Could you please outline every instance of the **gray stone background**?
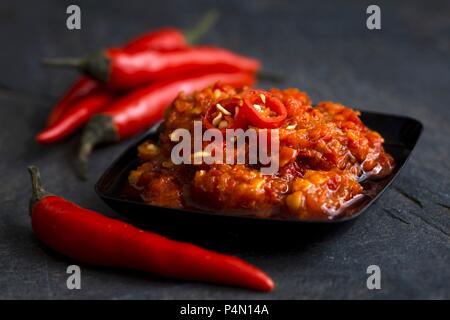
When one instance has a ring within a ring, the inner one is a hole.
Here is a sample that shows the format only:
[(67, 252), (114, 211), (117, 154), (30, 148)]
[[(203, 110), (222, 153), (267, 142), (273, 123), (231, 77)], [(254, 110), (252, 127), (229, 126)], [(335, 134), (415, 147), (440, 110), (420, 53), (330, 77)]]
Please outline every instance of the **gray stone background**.
[[(0, 298), (119, 299), (305, 299), (450, 298), (450, 138), (450, 59), (450, 1), (375, 1), (382, 8), (382, 31), (370, 31), (365, 28), (367, 1), (232, 1), (171, 1), (20, 1), (2, 0), (0, 4), (0, 129), (0, 149), (2, 157), (0, 164)], [(369, 211), (351, 224), (310, 239), (304, 237), (279, 245), (257, 245), (227, 246), (228, 238), (211, 245), (208, 238), (196, 239), (197, 243), (237, 255), (259, 266), (272, 275), (277, 284), (276, 290), (267, 295), (239, 289), (203, 284), (165, 280), (143, 274), (82, 266), (82, 290), (67, 291), (65, 270), (72, 262), (45, 249), (32, 234), (27, 209), (30, 187), (26, 166), (34, 163), (41, 168), (46, 188), (86, 207), (115, 215), (94, 193), (93, 184), (108, 165), (132, 140), (98, 150), (91, 160), (91, 180), (82, 183), (74, 176), (72, 160), (79, 136), (74, 137), (62, 144), (49, 147), (38, 146), (33, 137), (42, 128), (51, 106), (77, 76), (73, 71), (43, 69), (40, 64), (41, 57), (80, 55), (104, 47), (119, 44), (141, 32), (164, 25), (191, 26), (210, 8), (218, 9), (222, 18), (202, 43), (219, 45), (260, 58), (266, 69), (290, 75), (284, 86), (295, 86), (309, 92), (314, 101), (334, 100), (356, 108), (407, 115), (421, 120), (426, 127), (416, 150), (396, 182)], [(70, 31), (65, 28), (66, 6), (74, 2), (82, 8), (82, 31)], [(366, 267), (372, 264), (380, 265), (382, 273), (382, 290), (366, 289)]]

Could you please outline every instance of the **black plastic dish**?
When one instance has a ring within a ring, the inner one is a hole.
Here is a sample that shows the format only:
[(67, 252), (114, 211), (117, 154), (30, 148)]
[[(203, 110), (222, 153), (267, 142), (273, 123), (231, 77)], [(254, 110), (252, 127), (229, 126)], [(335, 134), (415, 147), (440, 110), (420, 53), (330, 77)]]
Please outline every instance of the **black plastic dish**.
[(394, 158), (396, 162), (396, 168), (390, 176), (375, 182), (369, 182), (372, 186), (376, 185), (375, 191), (347, 210), (352, 210), (352, 215), (348, 217), (326, 221), (303, 221), (295, 219), (261, 218), (183, 209), (176, 209), (149, 205), (142, 202), (124, 198), (122, 191), (130, 171), (138, 166), (137, 155), (137, 146), (143, 141), (149, 139), (157, 140), (155, 130), (150, 130), (136, 143), (131, 146), (117, 159), (107, 169), (96, 184), (95, 189), (98, 195), (114, 210), (130, 219), (140, 223), (160, 224), (193, 225), (199, 226), (212, 223), (222, 227), (226, 225), (231, 226), (243, 225), (252, 227), (256, 225), (293, 224), (326, 224), (342, 222), (354, 219), (367, 210), (391, 184), (404, 166), (415, 146), (421, 134), (423, 127), (419, 121), (408, 117), (370, 112), (362, 112), (361, 119), (368, 127), (379, 132), (385, 139), (385, 148)]

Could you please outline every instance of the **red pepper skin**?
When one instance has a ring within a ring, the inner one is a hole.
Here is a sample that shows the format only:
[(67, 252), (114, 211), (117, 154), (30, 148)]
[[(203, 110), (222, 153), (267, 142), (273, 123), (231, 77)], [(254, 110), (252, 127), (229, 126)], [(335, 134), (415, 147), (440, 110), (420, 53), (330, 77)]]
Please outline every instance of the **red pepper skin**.
[(107, 58), (110, 61), (108, 78), (106, 82), (108, 86), (118, 89), (127, 89), (147, 84), (152, 81), (177, 75), (184, 74), (200, 70), (209, 70), (242, 71), (254, 73), (260, 69), (260, 63), (255, 59), (242, 56), (221, 48), (209, 47), (196, 47), (183, 50), (164, 53), (156, 51), (147, 51), (131, 54), (118, 50), (111, 49), (106, 52)]
[(28, 169), (32, 175), (33, 187), (33, 195), (30, 206), (33, 231), (41, 241), (54, 250), (79, 262), (95, 265), (140, 270), (162, 276), (186, 280), (202, 281), (241, 287), (262, 291), (269, 291), (273, 289), (274, 283), (264, 272), (238, 258), (218, 253), (187, 243), (174, 241), (154, 233), (141, 230), (131, 225), (102, 215), (96, 212), (82, 208), (77, 205), (58, 196), (48, 194), (40, 185), (39, 172), (35, 166)]
[(55, 106), (48, 117), (47, 126), (50, 126), (56, 123), (64, 114), (70, 107), (71, 103), (75, 101), (78, 98), (86, 95), (95, 90), (99, 88), (104, 85), (99, 82), (86, 76), (83, 76), (78, 79), (69, 89), (65, 94)]
[[(250, 90), (243, 95), (244, 104), (242, 110), (245, 114), (250, 123), (259, 128), (265, 128), (272, 129), (279, 128), (282, 122), (286, 119), (287, 115), (287, 110), (282, 101), (268, 92), (263, 90)], [(257, 110), (254, 106), (255, 100), (261, 100), (260, 95), (265, 95), (265, 103), (259, 102), (264, 104), (269, 108), (277, 113), (277, 116), (273, 117), (266, 117)]]
[(88, 121), (91, 116), (106, 107), (110, 103), (111, 103), (116, 96), (117, 95), (112, 92), (103, 88), (101, 88), (83, 97), (78, 98), (65, 113), (61, 119), (54, 124), (45, 129), (36, 136), (36, 141), (41, 144), (48, 144), (57, 142), (67, 137)]
[(188, 43), (183, 33), (179, 30), (175, 28), (168, 27), (157, 30), (145, 33), (133, 39), (127, 43), (124, 49), (127, 53), (134, 53), (149, 50), (154, 50), (158, 51), (163, 52), (173, 51), (183, 49), (188, 47)]

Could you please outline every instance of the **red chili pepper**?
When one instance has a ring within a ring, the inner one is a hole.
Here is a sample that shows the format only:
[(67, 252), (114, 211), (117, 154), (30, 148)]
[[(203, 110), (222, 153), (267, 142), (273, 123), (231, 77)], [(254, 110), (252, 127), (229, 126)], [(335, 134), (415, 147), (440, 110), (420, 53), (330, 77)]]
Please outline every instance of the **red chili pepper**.
[(202, 281), (242, 287), (262, 291), (270, 291), (275, 287), (271, 278), (262, 271), (238, 258), (218, 253), (187, 243), (174, 241), (154, 233), (141, 230), (123, 222), (109, 218), (93, 211), (85, 209), (61, 197), (53, 195), (45, 191), (41, 184), (39, 170), (31, 165), (28, 169), (31, 175), (33, 190), (32, 197), (30, 201), (30, 212), (33, 231), (42, 242), (52, 249), (79, 262), (95, 265), (139, 270), (163, 276), (187, 280)]
[(107, 142), (113, 142), (125, 139), (150, 127), (162, 118), (164, 111), (177, 96), (182, 91), (189, 94), (196, 90), (202, 89), (218, 81), (235, 86), (240, 87), (253, 84), (255, 79), (253, 74), (241, 72), (236, 72), (232, 73), (207, 73), (193, 74), (179, 78), (153, 84), (133, 92), (120, 99), (103, 112), (92, 117), (82, 134), (81, 143), (79, 153), (80, 175), (85, 178), (86, 163), (89, 155), (96, 144)]
[(102, 86), (98, 81), (93, 79), (86, 76), (83, 76), (78, 79), (69, 89), (64, 96), (60, 99), (51, 112), (49, 116), (47, 121), (47, 125), (50, 126), (56, 123), (70, 107), (71, 103), (78, 98), (86, 95)]
[[(206, 129), (219, 128), (224, 134), (226, 131), (226, 129), (234, 129), (245, 128), (248, 122), (246, 118), (242, 112), (240, 112), (243, 104), (243, 100), (236, 98), (229, 98), (220, 101), (217, 103), (210, 106), (207, 110), (203, 118), (203, 125)], [(221, 127), (222, 120), (227, 122), (222, 129)], [(226, 115), (225, 113), (219, 109), (219, 106), (227, 111)]]
[(101, 110), (110, 103), (111, 103), (116, 96), (116, 94), (103, 88), (100, 88), (86, 96), (78, 98), (71, 106), (70, 110), (66, 111), (63, 117), (53, 125), (48, 127), (37, 135), (36, 138), (37, 142), (44, 144), (54, 143), (67, 137), (86, 122), (88, 121), (91, 116)]
[(243, 95), (244, 104), (242, 109), (249, 121), (255, 126), (259, 128), (269, 128), (271, 129), (278, 128), (287, 117), (287, 111), (282, 101), (267, 91), (259, 90), (250, 90)]
[(177, 51), (163, 53), (156, 51), (146, 51), (131, 54), (118, 49), (110, 49), (98, 54), (96, 54), (84, 59), (59, 59), (47, 60), (47, 64), (77, 67), (89, 75), (115, 89), (127, 89), (136, 87), (147, 84), (152, 81), (182, 74), (187, 74), (194, 71), (205, 70), (245, 71), (254, 73), (260, 69), (260, 63), (255, 59), (239, 55), (225, 49), (213, 47), (195, 47)]
[[(129, 41), (122, 49), (128, 53), (135, 53), (144, 51), (153, 50), (164, 52), (180, 50), (188, 47), (189, 43), (193, 43), (207, 31), (214, 24), (217, 19), (217, 13), (214, 11), (209, 11), (204, 17), (195, 27), (184, 32), (174, 28), (164, 28), (146, 33)], [(57, 104), (49, 116), (47, 123), (48, 126), (55, 124), (70, 107), (71, 109), (71, 104), (76, 98), (87, 95), (91, 92), (103, 86), (97, 81), (88, 77), (82, 77), (71, 86), (67, 92)]]

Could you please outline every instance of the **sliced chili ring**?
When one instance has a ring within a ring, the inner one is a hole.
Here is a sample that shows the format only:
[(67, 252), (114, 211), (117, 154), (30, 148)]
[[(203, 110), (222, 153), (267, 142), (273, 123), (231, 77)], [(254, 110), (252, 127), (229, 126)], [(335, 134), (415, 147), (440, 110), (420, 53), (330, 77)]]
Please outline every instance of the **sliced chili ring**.
[(245, 115), (241, 111), (242, 100), (237, 98), (227, 98), (229, 99), (224, 99), (210, 106), (207, 110), (203, 119), (203, 126), (207, 129), (215, 128), (222, 130), (225, 134), (225, 129), (234, 129), (245, 128), (247, 125), (247, 121)]
[[(262, 90), (250, 90), (244, 94), (243, 99), (244, 102), (242, 110), (251, 124), (259, 128), (266, 128), (270, 129), (279, 128), (287, 116), (287, 110), (281, 100), (274, 96), (269, 92)], [(274, 115), (270, 114), (274, 112)]]

